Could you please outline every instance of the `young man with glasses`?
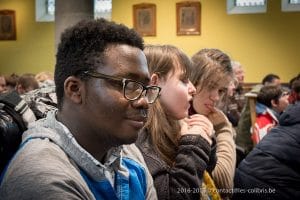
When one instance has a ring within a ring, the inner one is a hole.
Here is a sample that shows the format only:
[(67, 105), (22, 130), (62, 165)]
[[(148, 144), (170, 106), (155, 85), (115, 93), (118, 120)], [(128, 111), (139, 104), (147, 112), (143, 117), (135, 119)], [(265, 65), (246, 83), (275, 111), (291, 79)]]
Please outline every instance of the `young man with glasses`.
[(142, 155), (134, 145), (122, 145), (134, 143), (146, 120), (148, 106), (155, 101), (160, 92), (160, 88), (156, 86), (149, 86), (150, 77), (145, 56), (143, 52), (143, 40), (137, 33), (121, 25), (101, 19), (99, 20), (83, 21), (68, 29), (62, 34), (56, 57), (55, 78), (58, 112), (49, 112), (46, 118), (35, 123), (23, 134), (23, 143), (5, 173), (0, 188), (0, 197), (6, 199), (156, 199), (156, 193), (153, 185), (153, 181), (144, 162)]

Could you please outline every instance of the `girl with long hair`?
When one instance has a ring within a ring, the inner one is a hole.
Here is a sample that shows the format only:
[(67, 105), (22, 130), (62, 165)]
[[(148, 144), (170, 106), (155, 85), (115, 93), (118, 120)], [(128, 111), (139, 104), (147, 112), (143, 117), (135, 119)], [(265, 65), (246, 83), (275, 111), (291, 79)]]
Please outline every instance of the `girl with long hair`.
[(213, 180), (220, 192), (223, 198), (228, 197), (232, 195), (233, 183), (236, 161), (236, 148), (234, 140), (234, 136), (235, 132), (226, 116), (221, 110), (217, 109), (217, 105), (224, 100), (225, 95), (227, 95), (227, 89), (234, 77), (230, 57), (225, 53), (218, 49), (203, 49), (192, 56), (193, 66), (192, 72), (190, 78), (191, 82), (195, 85), (196, 90), (190, 110), (193, 114), (197, 113), (206, 116), (212, 123), (215, 131), (217, 151), (216, 150), (217, 162), (211, 173)]
[(214, 160), (209, 158), (212, 150), (212, 146), (213, 127), (210, 121), (204, 116), (197, 114), (189, 116), (188, 111), (191, 104), (192, 98), (196, 91), (194, 86), (189, 79), (192, 64), (188, 56), (176, 47), (169, 45), (153, 45), (151, 46), (146, 46), (144, 50), (147, 60), (151, 77), (151, 84), (160, 86), (162, 89), (158, 99), (149, 109), (147, 122), (136, 143), (143, 155), (149, 169), (153, 177), (155, 186), (159, 199), (200, 199), (201, 187), (203, 180), (203, 175), (208, 166), (208, 163), (214, 163)]

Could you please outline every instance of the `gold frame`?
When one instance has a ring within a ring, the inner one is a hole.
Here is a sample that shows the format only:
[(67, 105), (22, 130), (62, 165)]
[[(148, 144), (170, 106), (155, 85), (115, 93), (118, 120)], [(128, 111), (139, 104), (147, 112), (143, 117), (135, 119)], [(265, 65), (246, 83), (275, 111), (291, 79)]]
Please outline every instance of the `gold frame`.
[(0, 40), (16, 40), (16, 28), (15, 15), (15, 11), (13, 10), (0, 10)]
[(156, 5), (154, 4), (143, 3), (141, 4), (137, 4), (133, 5), (133, 25), (135, 30), (142, 36), (156, 36)]
[(190, 1), (186, 1), (182, 2), (176, 3), (176, 7), (177, 35), (200, 35), (201, 31), (200, 32), (201, 12), (201, 6), (200, 2)]

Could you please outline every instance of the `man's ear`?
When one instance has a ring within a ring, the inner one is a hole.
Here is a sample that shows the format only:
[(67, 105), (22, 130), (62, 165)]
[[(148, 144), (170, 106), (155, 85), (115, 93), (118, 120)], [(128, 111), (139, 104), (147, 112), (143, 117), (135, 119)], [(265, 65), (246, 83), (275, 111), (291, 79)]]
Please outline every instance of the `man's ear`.
[(84, 90), (84, 85), (81, 79), (78, 78), (73, 76), (71, 76), (67, 78), (64, 83), (64, 90), (65, 98), (67, 98), (71, 100), (73, 102), (77, 104), (83, 103), (82, 102), (82, 98)]
[(278, 102), (277, 101), (273, 99), (272, 101), (271, 99), (271, 102), (272, 108), (276, 108), (278, 106)]

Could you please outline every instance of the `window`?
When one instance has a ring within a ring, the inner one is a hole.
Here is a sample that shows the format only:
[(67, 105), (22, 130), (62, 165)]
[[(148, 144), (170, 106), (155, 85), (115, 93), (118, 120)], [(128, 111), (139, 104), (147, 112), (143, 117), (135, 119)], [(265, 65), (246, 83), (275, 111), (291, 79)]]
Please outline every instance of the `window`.
[(107, 19), (107, 20), (111, 20), (112, 4), (112, 0), (94, 0), (94, 18), (102, 18), (100, 17)]
[(46, 4), (47, 14), (52, 15), (56, 14), (55, 13), (55, 0), (47, 0)]
[(262, 6), (266, 3), (265, 2), (264, 0), (236, 0), (235, 3), (236, 6), (241, 7), (256, 6)]
[(35, 1), (36, 5), (35, 7), (36, 11), (36, 21), (41, 22), (47, 22), (54, 21), (55, 5), (55, 0), (37, 0)]
[[(42, 22), (49, 21), (54, 21), (55, 19), (55, 0), (36, 0), (36, 21)], [(99, 17), (105, 18), (109, 20), (111, 20), (112, 0), (94, 0), (94, 18), (101, 18)]]
[(300, 4), (300, 0), (289, 0), (289, 4)]
[(238, 14), (255, 13), (265, 13), (267, 9), (267, 0), (227, 0), (227, 13), (230, 14)]
[(300, 0), (281, 0), (281, 10), (284, 12), (291, 12), (300, 11)]

